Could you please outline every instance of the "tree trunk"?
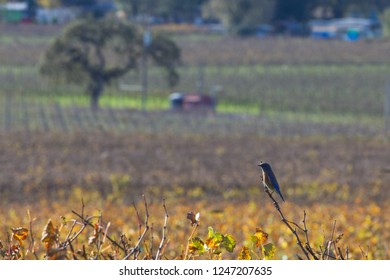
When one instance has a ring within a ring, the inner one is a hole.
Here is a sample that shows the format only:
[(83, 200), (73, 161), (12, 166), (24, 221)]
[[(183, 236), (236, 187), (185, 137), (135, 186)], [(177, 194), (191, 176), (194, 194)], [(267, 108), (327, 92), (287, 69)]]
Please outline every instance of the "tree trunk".
[(97, 111), (99, 107), (99, 99), (103, 91), (104, 87), (104, 83), (102, 78), (94, 78), (96, 79), (92, 79), (88, 87), (88, 91), (90, 95), (91, 99), (91, 103), (90, 103), (92, 111)]

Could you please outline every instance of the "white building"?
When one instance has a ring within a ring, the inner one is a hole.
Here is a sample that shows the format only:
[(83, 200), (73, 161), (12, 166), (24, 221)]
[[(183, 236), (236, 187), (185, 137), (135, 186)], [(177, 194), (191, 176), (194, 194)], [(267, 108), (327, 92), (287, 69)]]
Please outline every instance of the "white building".
[(36, 13), (36, 19), (37, 23), (50, 24), (63, 24), (75, 19), (81, 12), (79, 9), (72, 7), (56, 7), (54, 8), (37, 8)]

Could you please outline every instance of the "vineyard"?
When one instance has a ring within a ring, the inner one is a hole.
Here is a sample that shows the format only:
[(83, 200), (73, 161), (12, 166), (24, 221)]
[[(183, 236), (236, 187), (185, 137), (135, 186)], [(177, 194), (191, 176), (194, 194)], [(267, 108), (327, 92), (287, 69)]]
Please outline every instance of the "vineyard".
[[(300, 39), (243, 40), (207, 35), (173, 35), (182, 49), (181, 81), (173, 90), (167, 87), (159, 70), (151, 67), (149, 71), (149, 89), (146, 110), (141, 110), (141, 92), (121, 91), (122, 85), (138, 85), (140, 73), (132, 73), (106, 88), (98, 111), (91, 111), (83, 88), (73, 85), (55, 84), (39, 76), (38, 64), (42, 52), (58, 31), (58, 27), (38, 27), (32, 32), (25, 26), (1, 27), (0, 48), (0, 259), (334, 259), (389, 259), (390, 143), (383, 126), (383, 96), (390, 72), (387, 41), (366, 41), (356, 43), (311, 41)], [(194, 92), (201, 88), (208, 93), (216, 85), (221, 87), (216, 114), (179, 113), (170, 111), (168, 97), (174, 91)], [(275, 204), (262, 186), (258, 164), (261, 160), (271, 162), (287, 202)]]

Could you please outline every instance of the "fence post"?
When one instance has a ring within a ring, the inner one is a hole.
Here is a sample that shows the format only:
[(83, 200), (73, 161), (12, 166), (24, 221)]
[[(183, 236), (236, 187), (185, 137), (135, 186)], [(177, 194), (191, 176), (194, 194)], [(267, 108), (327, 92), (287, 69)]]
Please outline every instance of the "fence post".
[(198, 64), (198, 68), (197, 79), (196, 83), (197, 93), (199, 93), (204, 94), (205, 92), (204, 73), (204, 66), (200, 64)]
[(390, 82), (389, 80), (386, 84), (386, 88), (384, 96), (384, 123), (385, 133), (388, 134), (390, 133)]
[(12, 97), (10, 93), (6, 93), (5, 95), (4, 110), (4, 116), (5, 130), (6, 132), (11, 131), (12, 125), (12, 120), (13, 116), (12, 115)]

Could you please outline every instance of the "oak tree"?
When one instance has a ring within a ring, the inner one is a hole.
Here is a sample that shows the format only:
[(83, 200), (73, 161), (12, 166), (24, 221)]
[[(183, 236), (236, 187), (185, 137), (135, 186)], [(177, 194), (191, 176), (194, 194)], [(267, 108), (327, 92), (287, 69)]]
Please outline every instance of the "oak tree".
[(143, 55), (147, 55), (157, 65), (165, 69), (167, 74), (167, 79), (170, 85), (175, 85), (179, 78), (176, 67), (180, 59), (180, 50), (174, 42), (163, 34), (153, 34), (153, 39), (150, 45), (144, 48), (142, 32), (134, 25), (113, 19), (90, 19), (73, 22), (53, 41), (44, 54), (40, 68), (41, 74), (57, 81), (85, 85), (91, 101), (91, 107), (97, 110), (99, 99), (103, 92), (105, 86), (109, 83), (125, 74), (129, 71), (137, 69)]

